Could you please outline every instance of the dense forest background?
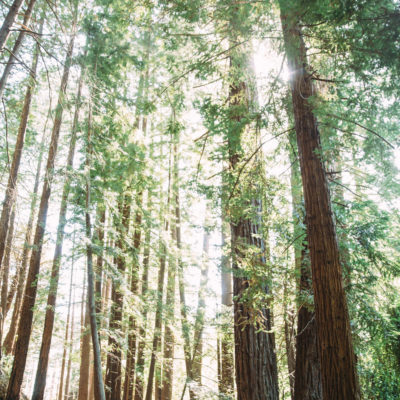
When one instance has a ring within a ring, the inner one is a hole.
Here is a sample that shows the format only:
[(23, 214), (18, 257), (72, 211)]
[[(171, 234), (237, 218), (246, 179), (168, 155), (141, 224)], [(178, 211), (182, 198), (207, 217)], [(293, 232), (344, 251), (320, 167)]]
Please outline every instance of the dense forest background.
[(0, 180), (2, 207), (0, 224), (0, 399), (157, 400), (187, 399), (300, 400), (400, 399), (400, 385), (400, 120), (399, 100), (400, 56), (400, 3), (396, 0), (170, 0), (13, 0), (0, 3), (0, 126)]

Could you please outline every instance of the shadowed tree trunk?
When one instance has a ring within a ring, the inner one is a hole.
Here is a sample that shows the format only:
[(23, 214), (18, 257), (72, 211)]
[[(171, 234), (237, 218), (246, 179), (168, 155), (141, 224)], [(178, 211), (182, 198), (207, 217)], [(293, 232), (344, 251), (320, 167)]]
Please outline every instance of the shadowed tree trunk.
[(28, 25), (30, 21), (31, 16), (34, 4), (35, 4), (36, 0), (30, 0), (27, 7), (22, 24), (22, 29), (19, 33), (4, 69), (0, 81), (0, 98), (2, 97), (10, 72), (14, 64), (15, 60), (18, 55), (20, 48), (26, 34), (26, 30), (29, 30)]
[[(232, 348), (232, 340), (230, 340), (233, 333), (230, 325), (226, 326), (222, 326), (222, 330), (220, 352), (220, 381), (219, 390), (221, 394), (228, 396), (233, 394), (234, 390), (234, 364)], [(223, 214), (222, 213), (221, 224), (221, 240), (223, 252), (221, 259), (221, 302), (223, 314), (229, 313), (229, 322), (231, 322), (232, 308), (233, 302), (232, 295), (233, 291), (232, 284), (232, 274), (230, 266), (230, 260), (229, 255), (225, 254), (228, 241), (227, 238), (227, 233), (229, 227)]]
[(116, 257), (116, 263), (119, 275), (113, 278), (112, 287), (112, 297), (111, 312), (109, 328), (112, 332), (109, 338), (109, 344), (110, 350), (107, 356), (106, 379), (107, 392), (106, 395), (107, 400), (119, 400), (121, 397), (121, 380), (122, 376), (121, 365), (121, 361), (122, 353), (120, 341), (123, 303), (123, 294), (121, 289), (121, 283), (126, 267), (126, 262), (124, 253), (125, 247), (125, 237), (128, 233), (129, 227), (131, 200), (131, 195), (121, 195), (119, 202), (118, 209), (119, 217), (122, 220), (117, 222), (117, 235), (116, 246), (119, 251)]
[(355, 362), (347, 304), (344, 288), (336, 232), (332, 215), (328, 185), (321, 150), (320, 137), (316, 120), (312, 108), (307, 99), (314, 93), (311, 77), (307, 70), (306, 48), (302, 37), (298, 19), (292, 3), (280, 0), (282, 26), (286, 53), (291, 75), (292, 100), (300, 163), (306, 214), (307, 237), (311, 264), (314, 295), (315, 314), (321, 370), (323, 397), (340, 400), (349, 399), (361, 399)]
[[(3, 202), (3, 206), (0, 219), (0, 269), (1, 271), (5, 247), (6, 240), (9, 224), (9, 219), (11, 210), (15, 202), (16, 194), (15, 194), (19, 168), (24, 144), (27, 125), (30, 109), (33, 92), (35, 87), (35, 83), (39, 52), (39, 44), (36, 44), (32, 62), (28, 84), (24, 100), (18, 132), (11, 166), (7, 186), (5, 193), (5, 198)], [(40, 33), (43, 28), (43, 20), (40, 26)]]
[(81, 93), (83, 77), (83, 71), (81, 71), (81, 75), (79, 80), (77, 96), (72, 129), (66, 166), (66, 173), (61, 200), (56, 240), (56, 244), (51, 272), (49, 293), (47, 300), (47, 305), (40, 352), (34, 387), (31, 400), (42, 400), (44, 396), (49, 355), (53, 331), (57, 295), (59, 278), (59, 272), (62, 255), (66, 221), (68, 198), (70, 190), (71, 176), (73, 165), (73, 160), (75, 151), (76, 137), (78, 128), (79, 110), (81, 106)]
[(35, 303), (37, 288), (36, 280), (40, 269), (40, 264), (43, 240), (45, 231), (49, 200), (51, 191), (51, 183), (53, 178), (55, 159), (56, 155), (64, 105), (64, 100), (69, 74), (75, 37), (75, 28), (76, 22), (73, 23), (73, 32), (68, 47), (56, 110), (53, 127), (46, 168), (46, 172), (40, 204), (38, 218), (28, 274), (25, 292), (21, 309), (21, 314), (14, 360), (7, 393), (7, 400), (18, 400), (24, 373), (29, 344), (30, 336), (32, 328), (33, 310)]
[(300, 280), (297, 286), (298, 306), (297, 331), (295, 344), (296, 346), (296, 357), (294, 361), (294, 387), (293, 398), (296, 400), (322, 400), (322, 393), (320, 367), (317, 345), (317, 335), (315, 319), (315, 315), (313, 310), (314, 306), (309, 300), (312, 296), (311, 269), (305, 243), (305, 233), (302, 227), (304, 219), (304, 215), (300, 173), (297, 162), (298, 156), (295, 149), (296, 143), (295, 135), (290, 134), (290, 139), (291, 151), (290, 155), (291, 171), (292, 214), (294, 227), (295, 257), (295, 271)]

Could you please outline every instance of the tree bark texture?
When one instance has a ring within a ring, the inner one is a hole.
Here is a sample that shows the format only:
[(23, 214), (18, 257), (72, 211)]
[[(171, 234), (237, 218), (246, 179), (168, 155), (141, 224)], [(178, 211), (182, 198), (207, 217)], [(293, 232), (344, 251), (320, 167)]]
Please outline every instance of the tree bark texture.
[[(262, 235), (262, 205), (253, 184), (246, 188), (239, 182), (240, 191), (234, 185), (230, 185), (227, 215), (230, 216), (233, 279), (234, 309), (235, 367), (238, 400), (279, 400), (277, 366), (274, 335), (271, 331), (272, 327), (270, 310), (266, 308), (258, 310), (258, 317), (250, 304), (243, 300), (243, 296), (250, 287), (250, 281), (243, 271), (243, 266), (248, 263), (252, 263), (265, 265), (265, 245)], [(252, 83), (253, 74), (250, 68), (249, 56), (242, 46), (238, 46), (239, 38), (235, 36), (238, 21), (231, 22), (232, 35), (231, 40), (231, 46), (236, 46), (230, 53), (230, 70), (229, 109), (230, 125), (228, 131), (229, 175), (228, 180), (233, 183), (238, 179), (237, 174), (243, 158), (243, 149), (242, 136), (246, 128), (246, 115), (249, 111), (253, 101), (253, 97), (250, 93), (254, 90)], [(251, 200), (243, 201), (242, 196), (245, 191)], [(268, 293), (266, 285), (262, 290)], [(253, 255), (254, 251), (259, 254)], [(246, 211), (250, 208), (252, 212)]]
[(113, 279), (112, 286), (112, 296), (111, 313), (109, 327), (113, 334), (109, 336), (109, 343), (110, 351), (107, 356), (106, 381), (107, 391), (106, 396), (107, 400), (120, 400), (121, 396), (121, 382), (122, 378), (121, 361), (122, 353), (120, 341), (120, 337), (122, 337), (121, 327), (123, 303), (123, 295), (121, 289), (121, 281), (126, 268), (126, 263), (124, 255), (125, 243), (124, 237), (128, 235), (131, 203), (131, 195), (126, 195), (124, 199), (120, 198), (118, 208), (121, 221), (117, 223), (118, 237), (117, 235), (116, 246), (119, 250), (116, 260), (117, 269), (120, 276)]
[(307, 70), (306, 48), (301, 33), (298, 18), (291, 5), (281, 0), (281, 16), (285, 47), (289, 67), (292, 72), (291, 78), (292, 100), (305, 204), (307, 233), (311, 263), (315, 310), (318, 338), (318, 347), (321, 366), (323, 397), (340, 400), (361, 399), (355, 362), (347, 303), (343, 285), (340, 257), (330, 201), (330, 197), (324, 164), (321, 158), (322, 152), (317, 122), (308, 98), (314, 94), (311, 77)]

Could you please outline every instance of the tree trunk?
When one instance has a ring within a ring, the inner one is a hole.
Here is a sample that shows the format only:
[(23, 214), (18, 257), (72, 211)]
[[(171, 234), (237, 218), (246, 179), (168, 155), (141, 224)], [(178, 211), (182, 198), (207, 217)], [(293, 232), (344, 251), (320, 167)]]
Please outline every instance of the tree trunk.
[[(35, 82), (39, 52), (39, 46), (37, 43), (33, 57), (29, 80), (24, 100), (14, 153), (5, 194), (5, 198), (3, 202), (3, 206), (0, 219), (0, 271), (2, 268), (2, 262), (4, 254), (6, 238), (8, 230), (10, 213), (15, 201), (16, 195), (15, 193), (19, 169), (24, 143), (32, 96), (35, 86)], [(40, 32), (43, 28), (43, 21), (41, 22)]]
[[(129, 316), (128, 335), (128, 344), (126, 368), (124, 387), (124, 400), (128, 400), (133, 399), (134, 378), (136, 363), (135, 364), (136, 348), (136, 328), (137, 330), (136, 319), (133, 315)], [(135, 228), (133, 245), (134, 249), (134, 259), (131, 272), (131, 284), (130, 291), (135, 298), (138, 294), (139, 282), (139, 256), (141, 240), (141, 231), (142, 215), (141, 211), (142, 203), (142, 191), (137, 196), (137, 210), (135, 214), (135, 219), (134, 224)]]
[[(166, 244), (160, 234), (160, 246), (159, 250), (160, 264), (158, 275), (157, 294), (157, 301), (154, 332), (153, 337), (152, 350), (148, 376), (147, 386), (145, 400), (152, 400), (153, 383), (154, 379), (157, 355), (160, 349), (162, 329), (162, 316), (163, 304), (164, 284), (167, 250)], [(169, 209), (170, 203), (171, 177), (171, 158), (169, 161), (169, 173), (168, 184), (167, 203), (164, 210), (162, 205), (160, 212), (160, 216), (163, 217), (164, 223), (163, 222), (165, 235), (169, 232), (169, 220), (162, 212)], [(155, 399), (158, 400), (161, 396), (161, 387), (156, 384), (155, 392)]]
[[(228, 211), (225, 215), (230, 215), (232, 260), (233, 275), (235, 358), (235, 365), (237, 392), (237, 400), (279, 400), (277, 365), (274, 336), (271, 331), (272, 327), (271, 311), (267, 308), (261, 309), (255, 313), (252, 304), (248, 304), (243, 296), (250, 287), (250, 282), (248, 274), (242, 270), (247, 265), (251, 264), (258, 265), (266, 265), (265, 248), (265, 243), (262, 237), (262, 206), (258, 186), (251, 182), (246, 186), (238, 181), (238, 172), (243, 160), (243, 151), (242, 134), (246, 127), (246, 116), (255, 99), (249, 95), (254, 89), (252, 85), (253, 74), (250, 69), (249, 56), (243, 47), (238, 45), (240, 40), (236, 35), (238, 22), (235, 15), (230, 23), (232, 31), (231, 44), (233, 48), (230, 54), (230, 77), (229, 100), (230, 124), (228, 133), (229, 171), (228, 183), (237, 181), (240, 189), (234, 186), (230, 188)], [(268, 289), (265, 284), (260, 289), (268, 293)], [(252, 167), (255, 171), (258, 176), (259, 172)]]
[(207, 218), (208, 210), (206, 210), (206, 217), (204, 223), (203, 246), (203, 257), (201, 271), (200, 287), (199, 287), (197, 311), (195, 320), (194, 333), (192, 363), (192, 373), (194, 381), (201, 387), (202, 364), (203, 342), (204, 317), (206, 305), (205, 300), (208, 277), (209, 261), (208, 259), (209, 255), (209, 238), (210, 240), (209, 228)]
[(14, 341), (19, 319), (22, 296), (24, 289), (26, 270), (28, 261), (33, 225), (37, 201), (37, 196), (39, 185), (41, 167), (43, 156), (43, 151), (45, 139), (45, 130), (42, 136), (36, 171), (34, 187), (32, 197), (28, 222), (25, 237), (21, 263), (18, 274), (19, 274), (18, 283), (16, 291), (16, 297), (13, 312), (11, 319), (9, 330), (3, 343), (5, 354), (13, 353)]
[[(9, 276), (9, 270), (11, 253), (12, 243), (14, 233), (15, 219), (16, 209), (15, 211), (16, 206), (14, 205), (11, 215), (10, 220), (9, 228), (7, 236), (6, 246), (4, 259), (3, 266), (1, 294), (1, 309), (0, 334), (0, 343), (2, 343), (4, 325), (5, 317), (5, 311), (7, 299), (8, 286)], [(0, 348), (0, 358), (2, 357), (1, 346)]]
[(89, 305), (85, 298), (89, 297), (87, 295), (83, 297), (82, 301), (86, 304), (85, 311), (84, 325), (82, 327), (81, 350), (81, 358), (79, 376), (79, 380), (78, 395), (77, 400), (87, 400), (89, 392), (89, 378), (90, 356), (90, 338)]
[[(221, 239), (222, 246), (221, 267), (221, 298), (222, 312), (224, 319), (228, 319), (228, 324), (223, 324), (221, 328), (222, 328), (220, 356), (220, 381), (219, 390), (221, 394), (228, 396), (233, 395), (234, 389), (234, 364), (232, 348), (232, 328), (230, 324), (232, 320), (232, 308), (233, 302), (232, 295), (233, 291), (232, 284), (232, 274), (230, 266), (230, 260), (229, 256), (225, 254), (228, 241), (227, 238), (227, 232), (229, 228), (224, 215), (224, 211), (222, 211), (221, 226)], [(225, 318), (224, 314), (228, 314)]]
[(10, 30), (15, 21), (17, 15), (22, 4), (23, 0), (14, 0), (13, 4), (12, 4), (0, 29), (0, 52), (2, 52), (6, 43), (7, 40), (10, 33)]
[(66, 361), (68, 341), (70, 326), (72, 330), (71, 310), (72, 301), (73, 281), (74, 260), (75, 244), (75, 231), (74, 235), (72, 247), (72, 257), (70, 278), (69, 291), (68, 305), (67, 320), (66, 324), (64, 341), (62, 363), (61, 367), (59, 388), (58, 395), (58, 400), (63, 400), (64, 378)]
[(63, 245), (65, 230), (68, 200), (71, 180), (70, 174), (73, 167), (73, 161), (75, 150), (77, 132), (78, 128), (79, 110), (81, 106), (81, 93), (83, 77), (83, 71), (81, 71), (81, 76), (79, 80), (77, 97), (69, 148), (66, 166), (66, 172), (61, 201), (57, 231), (56, 244), (53, 260), (50, 281), (50, 286), (47, 300), (47, 304), (40, 352), (34, 387), (32, 396), (32, 400), (42, 400), (44, 396), (49, 355), (51, 345), (55, 315), (55, 311), (59, 278), (59, 271), (62, 257)]
[(128, 234), (131, 202), (131, 195), (122, 195), (118, 205), (119, 217), (122, 221), (117, 223), (117, 235), (116, 246), (119, 250), (116, 261), (119, 277), (113, 279), (112, 286), (112, 296), (111, 313), (109, 327), (112, 333), (109, 337), (109, 344), (110, 350), (107, 356), (106, 379), (107, 392), (106, 394), (107, 400), (119, 400), (121, 397), (121, 380), (122, 376), (121, 367), (121, 361), (122, 353), (120, 341), (123, 303), (123, 295), (121, 289), (121, 281), (126, 269), (126, 262), (124, 254), (125, 244), (124, 238)]
[(332, 215), (328, 185), (324, 165), (321, 159), (321, 145), (317, 122), (308, 99), (314, 92), (310, 75), (307, 71), (306, 50), (297, 17), (288, 5), (281, 0), (281, 17), (286, 53), (291, 74), (292, 99), (299, 154), (305, 204), (307, 233), (310, 255), (318, 340), (318, 347), (321, 366), (323, 397), (335, 399), (361, 399), (355, 362), (347, 304), (344, 288), (336, 232)]
[[(173, 385), (174, 355), (175, 339), (173, 330), (173, 326), (175, 318), (175, 303), (176, 281), (176, 260), (173, 254), (170, 253), (169, 256), (167, 282), (166, 305), (164, 344), (163, 364), (162, 373), (162, 379), (161, 400), (167, 400), (172, 399)], [(179, 162), (178, 158), (179, 132), (175, 129), (175, 133), (171, 134), (172, 143), (170, 145), (173, 151), (172, 182), (172, 194), (173, 202), (175, 202), (179, 183), (178, 180)], [(176, 218), (171, 218), (171, 236), (172, 242), (176, 242), (176, 225), (177, 223)], [(176, 124), (175, 110), (173, 110), (172, 123)]]
[[(144, 355), (146, 331), (147, 310), (148, 310), (146, 302), (144, 301), (144, 305), (142, 311), (142, 324), (139, 331), (139, 338), (137, 356), (137, 368), (134, 399), (137, 400), (143, 400), (144, 384), (143, 375), (144, 377), (144, 366), (145, 362)], [(151, 221), (152, 202), (151, 198), (152, 194), (151, 190), (147, 190), (147, 211), (149, 214), (146, 224), (146, 231), (144, 244), (143, 261), (143, 268), (141, 282), (142, 282), (141, 293), (141, 298), (144, 300), (147, 294), (148, 288), (148, 276), (150, 256), (151, 232), (150, 219)]]
[(0, 81), (0, 98), (2, 98), (3, 94), (8, 78), (10, 72), (14, 64), (14, 61), (19, 52), (22, 43), (26, 33), (31, 16), (34, 4), (35, 4), (36, 0), (30, 0), (26, 9), (22, 25), (22, 29), (19, 34), (14, 44), (13, 48), (6, 64)]
[(49, 200), (51, 191), (51, 184), (54, 172), (54, 167), (63, 112), (65, 94), (67, 85), (75, 36), (75, 21), (68, 49), (59, 94), (49, 150), (46, 168), (46, 172), (41, 199), (37, 224), (28, 274), (25, 292), (23, 300), (14, 361), (10, 377), (7, 395), (7, 400), (18, 400), (24, 373), (29, 344), (30, 336), (32, 328), (33, 312), (37, 290), (37, 278), (40, 268), (40, 264), (43, 240), (45, 231)]
[[(295, 271), (296, 276), (300, 276), (297, 292), (298, 303), (297, 333), (295, 342), (296, 348), (296, 358), (293, 360), (289, 360), (289, 372), (294, 369), (293, 378), (294, 378), (293, 393), (294, 400), (322, 400), (322, 394), (320, 366), (318, 355), (317, 342), (317, 334), (315, 320), (314, 307), (313, 303), (308, 300), (312, 295), (311, 276), (311, 269), (305, 243), (305, 233), (302, 227), (304, 219), (303, 202), (300, 173), (297, 162), (298, 156), (295, 149), (296, 141), (295, 136), (290, 135), (290, 143), (292, 150), (290, 154), (291, 173), (292, 214), (294, 227), (293, 234), (294, 239)], [(286, 346), (292, 351), (290, 345)]]
[[(68, 398), (69, 389), (70, 385), (70, 381), (72, 362), (73, 344), (74, 334), (75, 308), (75, 304), (73, 301), (72, 310), (71, 325), (69, 343), (69, 348), (68, 350), (69, 352), (67, 368), (67, 372), (65, 386), (64, 392), (62, 392), (62, 388), (60, 385), (60, 395), (59, 400), (63, 400), (62, 393), (64, 393), (64, 399)], [(74, 291), (73, 299), (75, 299), (75, 293)]]
[(95, 280), (93, 266), (93, 257), (92, 240), (90, 212), (91, 196), (91, 187), (90, 176), (92, 149), (91, 139), (92, 121), (92, 104), (90, 100), (89, 105), (86, 158), (85, 162), (86, 172), (86, 185), (85, 208), (85, 222), (86, 240), (87, 272), (88, 290), (87, 301), (88, 307), (90, 328), (92, 341), (94, 368), (94, 390), (95, 400), (104, 400), (106, 399), (102, 373), (100, 344), (97, 324), (95, 290)]

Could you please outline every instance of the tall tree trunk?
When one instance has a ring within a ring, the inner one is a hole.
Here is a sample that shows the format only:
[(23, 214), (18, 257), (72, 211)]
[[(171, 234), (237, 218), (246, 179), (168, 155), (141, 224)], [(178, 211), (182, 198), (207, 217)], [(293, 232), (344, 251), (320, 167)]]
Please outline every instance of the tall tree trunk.
[(14, 61), (18, 54), (22, 43), (28, 29), (28, 25), (30, 20), (34, 4), (35, 4), (36, 0), (29, 0), (26, 11), (25, 12), (21, 30), (15, 42), (12, 50), (4, 69), (0, 81), (0, 98), (2, 97), (8, 78), (10, 72), (14, 64)]
[[(16, 195), (15, 193), (19, 169), (24, 143), (27, 124), (29, 115), (32, 96), (35, 87), (35, 83), (38, 60), (39, 52), (39, 44), (37, 44), (34, 52), (28, 85), (25, 95), (17, 137), (14, 153), (5, 194), (5, 198), (3, 202), (3, 206), (0, 219), (0, 269), (1, 271), (6, 239), (9, 225), (9, 219), (11, 210), (15, 201)], [(43, 20), (41, 23), (40, 32), (43, 28)]]
[(7, 393), (7, 400), (18, 400), (24, 373), (30, 338), (32, 328), (33, 312), (37, 290), (37, 278), (40, 268), (40, 264), (43, 240), (45, 231), (49, 200), (51, 191), (51, 183), (53, 178), (55, 159), (56, 155), (64, 105), (64, 100), (69, 74), (75, 37), (75, 27), (76, 23), (74, 20), (73, 31), (68, 47), (66, 59), (59, 94), (49, 150), (46, 168), (46, 174), (43, 186), (38, 218), (27, 280), (21, 311), (20, 324), (19, 324), (15, 355)]
[(87, 271), (88, 291), (87, 300), (91, 335), (93, 352), (94, 368), (94, 390), (95, 400), (104, 400), (106, 399), (102, 373), (100, 344), (98, 330), (96, 312), (95, 285), (95, 281), (93, 265), (93, 254), (90, 211), (91, 197), (91, 187), (90, 176), (92, 149), (91, 139), (92, 129), (92, 103), (90, 100), (89, 105), (86, 158), (85, 162), (86, 172), (86, 185), (85, 208), (85, 221), (86, 241)]
[[(60, 376), (58, 396), (58, 400), (63, 400), (64, 379), (65, 371), (66, 359), (67, 355), (69, 332), (72, 328), (71, 310), (72, 302), (73, 280), (74, 263), (75, 241), (75, 231), (74, 235), (72, 247), (72, 256), (70, 277), (69, 292), (68, 305), (67, 320), (66, 324), (64, 341), (63, 348), (63, 353), (61, 369)], [(71, 328), (70, 327), (71, 324)]]
[[(194, 377), (193, 377), (191, 348), (190, 337), (190, 325), (188, 320), (185, 290), (184, 275), (184, 268), (180, 252), (182, 247), (181, 238), (181, 223), (180, 200), (179, 186), (177, 186), (174, 194), (176, 229), (176, 244), (178, 255), (178, 284), (180, 304), (181, 322), (183, 341), (183, 346), (185, 363), (186, 375), (187, 376), (182, 396), (182, 399), (187, 386), (189, 387), (189, 395), (191, 400), (197, 399), (197, 395), (193, 388)], [(174, 172), (174, 181), (179, 183), (179, 171), (177, 168)]]
[(19, 274), (18, 283), (16, 291), (16, 296), (13, 312), (11, 319), (9, 330), (3, 343), (5, 354), (9, 354), (13, 351), (15, 336), (19, 320), (21, 302), (24, 289), (26, 271), (28, 260), (34, 219), (37, 201), (38, 200), (37, 196), (39, 185), (45, 138), (45, 130), (44, 130), (41, 141), (36, 171), (33, 191), (28, 222), (25, 235), (24, 244), (21, 263), (18, 274)]
[(62, 392), (62, 387), (60, 387), (60, 391), (61, 395), (58, 400), (63, 400), (62, 393), (64, 393), (64, 399), (68, 398), (69, 389), (70, 385), (70, 381), (72, 365), (73, 349), (74, 329), (75, 305), (74, 301), (75, 297), (75, 292), (74, 290), (73, 301), (72, 309), (71, 326), (70, 330), (69, 347), (68, 351), (69, 353), (68, 357), (67, 372), (64, 392)]
[[(136, 319), (133, 315), (129, 316), (128, 333), (128, 344), (124, 390), (124, 400), (128, 400), (133, 399), (134, 378), (136, 363), (135, 364), (137, 334), (136, 333), (137, 326), (136, 325)], [(131, 292), (134, 297), (138, 296), (139, 282), (139, 255), (141, 239), (141, 232), (142, 214), (141, 210), (142, 204), (142, 191), (137, 196), (137, 210), (135, 214), (134, 227), (135, 225), (134, 240), (133, 244), (134, 250), (133, 261), (131, 273), (131, 283), (130, 288)]]
[(95, 278), (95, 291), (96, 309), (96, 313), (99, 317), (102, 311), (102, 284), (103, 262), (104, 233), (104, 229), (106, 214), (106, 210), (103, 204), (99, 203), (97, 206), (98, 218), (98, 224), (96, 232), (96, 236), (97, 244), (98, 249), (96, 253), (97, 257), (96, 261)]
[[(224, 215), (224, 210), (222, 210), (221, 227), (221, 240), (222, 246), (221, 267), (221, 301), (223, 317), (229, 320), (229, 324), (223, 324), (222, 329), (221, 341), (220, 370), (220, 385), (219, 390), (221, 394), (228, 396), (233, 395), (234, 387), (234, 364), (232, 348), (232, 342), (231, 337), (233, 333), (230, 325), (232, 318), (232, 310), (233, 300), (232, 295), (233, 291), (232, 284), (232, 274), (230, 266), (230, 259), (226, 253), (226, 247), (228, 243), (227, 236), (227, 231), (229, 230), (229, 226)], [(228, 314), (226, 318), (224, 314)]]
[(119, 400), (121, 397), (121, 379), (122, 375), (121, 368), (121, 361), (122, 353), (120, 341), (123, 303), (123, 294), (121, 290), (121, 281), (126, 269), (126, 262), (124, 253), (125, 247), (125, 237), (128, 233), (129, 227), (131, 200), (131, 195), (121, 195), (118, 207), (119, 217), (122, 220), (117, 222), (117, 235), (116, 246), (119, 251), (116, 257), (116, 261), (119, 277), (113, 279), (112, 286), (112, 296), (111, 313), (109, 327), (112, 333), (109, 337), (109, 344), (110, 350), (107, 357), (106, 378), (106, 385), (108, 389), (106, 394), (107, 400)]
[(0, 29), (0, 52), (2, 52), (6, 43), (7, 40), (10, 33), (10, 30), (15, 21), (17, 15), (22, 4), (23, 0), (14, 0), (13, 4), (12, 4)]
[(89, 392), (89, 379), (90, 357), (90, 338), (89, 305), (87, 301), (88, 294), (81, 300), (86, 304), (85, 311), (84, 324), (82, 327), (81, 350), (81, 356), (79, 376), (79, 380), (78, 395), (77, 400), (87, 400)]
[(70, 189), (71, 178), (70, 174), (72, 172), (78, 126), (79, 112), (81, 105), (81, 93), (83, 77), (83, 71), (81, 71), (81, 75), (79, 80), (77, 97), (69, 148), (66, 166), (66, 172), (61, 201), (56, 240), (56, 245), (53, 260), (50, 281), (50, 286), (47, 300), (47, 304), (40, 352), (34, 387), (32, 396), (32, 400), (42, 400), (44, 396), (49, 355), (51, 344), (55, 315), (55, 311), (59, 278), (59, 272), (62, 256), (63, 245), (65, 230), (68, 200)]
[[(154, 331), (152, 346), (152, 350), (149, 369), (145, 400), (152, 400), (153, 385), (157, 356), (161, 346), (162, 330), (162, 315), (163, 305), (164, 283), (167, 252), (167, 247), (162, 234), (160, 236), (159, 255), (160, 265), (158, 274), (157, 293), (157, 300)], [(169, 230), (169, 221), (162, 211), (169, 210), (170, 202), (171, 180), (171, 152), (170, 152), (167, 199), (166, 206), (161, 206), (160, 215), (163, 219), (164, 231), (166, 237)], [(156, 384), (155, 393), (155, 399), (158, 400), (161, 396), (161, 387)], [(161, 198), (161, 204), (163, 200)]]
[(307, 70), (306, 48), (301, 33), (298, 18), (291, 5), (281, 0), (281, 16), (287, 59), (291, 72), (292, 101), (299, 154), (305, 204), (307, 233), (310, 255), (318, 340), (318, 347), (321, 366), (323, 397), (335, 399), (360, 399), (360, 394), (346, 298), (344, 290), (339, 251), (331, 208), (330, 197), (324, 164), (321, 158), (321, 150), (320, 137), (316, 120), (312, 108), (307, 99), (314, 93), (311, 77)]
[[(1, 307), (0, 311), (1, 313), (0, 330), (0, 343), (2, 343), (4, 325), (5, 317), (5, 311), (7, 300), (10, 261), (12, 244), (15, 223), (16, 205), (14, 205), (11, 215), (10, 220), (10, 224), (7, 237), (5, 254), (4, 258), (2, 276), (1, 299)], [(0, 359), (2, 354), (0, 345)]]
[[(167, 280), (166, 307), (165, 323), (164, 346), (163, 364), (162, 373), (162, 379), (161, 400), (168, 400), (172, 398), (173, 386), (174, 354), (175, 340), (173, 328), (175, 317), (175, 303), (176, 281), (176, 260), (173, 254), (170, 252), (169, 256)], [(178, 157), (179, 133), (177, 129), (174, 129), (174, 133), (171, 134), (172, 143), (170, 145), (173, 149), (172, 184), (172, 203), (175, 203), (179, 183), (178, 180), (179, 162)], [(176, 243), (176, 225), (177, 223), (176, 218), (171, 218), (171, 241)], [(175, 110), (173, 110), (172, 123), (176, 125), (176, 119)]]
[(194, 330), (193, 350), (192, 361), (192, 372), (194, 380), (201, 387), (202, 364), (203, 342), (204, 318), (206, 305), (205, 300), (208, 277), (209, 261), (208, 259), (209, 255), (209, 244), (210, 236), (207, 215), (209, 211), (206, 209), (206, 217), (204, 223), (203, 246), (203, 256), (201, 270), (201, 276), (198, 297), (197, 313), (196, 314)]
[[(265, 243), (262, 237), (262, 204), (257, 184), (250, 182), (246, 186), (238, 181), (239, 188), (231, 187), (227, 206), (230, 211), (225, 214), (230, 216), (233, 279), (234, 311), (235, 363), (237, 394), (238, 400), (279, 400), (277, 365), (274, 336), (271, 331), (272, 327), (271, 311), (267, 308), (258, 310), (259, 316), (254, 312), (252, 304), (248, 304), (243, 296), (250, 287), (250, 281), (243, 269), (247, 264), (266, 265), (266, 254)], [(240, 179), (237, 175), (243, 159), (243, 152), (242, 134), (246, 128), (247, 122), (245, 117), (253, 105), (254, 97), (248, 94), (254, 92), (253, 73), (250, 67), (249, 56), (243, 46), (239, 45), (241, 38), (237, 37), (238, 25), (242, 22), (237, 20), (239, 13), (234, 15), (230, 21), (230, 25), (232, 33), (231, 39), (230, 66), (229, 108), (230, 116), (230, 125), (228, 133), (229, 175), (228, 182), (234, 182)], [(268, 294), (268, 287), (264, 284), (263, 290)]]
[[(144, 355), (145, 345), (147, 313), (148, 309), (145, 300), (142, 311), (142, 324), (140, 325), (138, 346), (136, 368), (137, 372), (136, 375), (134, 399), (137, 400), (143, 400), (144, 384), (144, 368), (145, 360)], [(148, 278), (150, 255), (151, 233), (151, 225), (150, 223), (151, 219), (152, 199), (151, 201), (152, 193), (150, 189), (147, 192), (147, 205), (148, 219), (146, 223), (146, 230), (144, 243), (143, 260), (143, 268), (141, 281), (142, 285), (141, 290), (141, 297), (144, 301), (148, 291)]]
[[(315, 400), (322, 399), (322, 394), (320, 365), (318, 356), (317, 339), (317, 333), (315, 320), (314, 305), (307, 300), (312, 297), (311, 274), (311, 269), (306, 247), (304, 243), (305, 239), (305, 233), (302, 227), (304, 219), (303, 202), (300, 173), (297, 162), (298, 156), (295, 149), (296, 143), (296, 137), (291, 135), (289, 140), (292, 150), (290, 154), (291, 173), (292, 214), (294, 227), (293, 234), (294, 240), (295, 270), (296, 276), (301, 276), (298, 286), (298, 305), (297, 332), (295, 344), (296, 346), (296, 357), (294, 361), (294, 366), (289, 364), (289, 373), (293, 368), (294, 387), (293, 398), (296, 400)], [(291, 352), (291, 345), (287, 345)]]

